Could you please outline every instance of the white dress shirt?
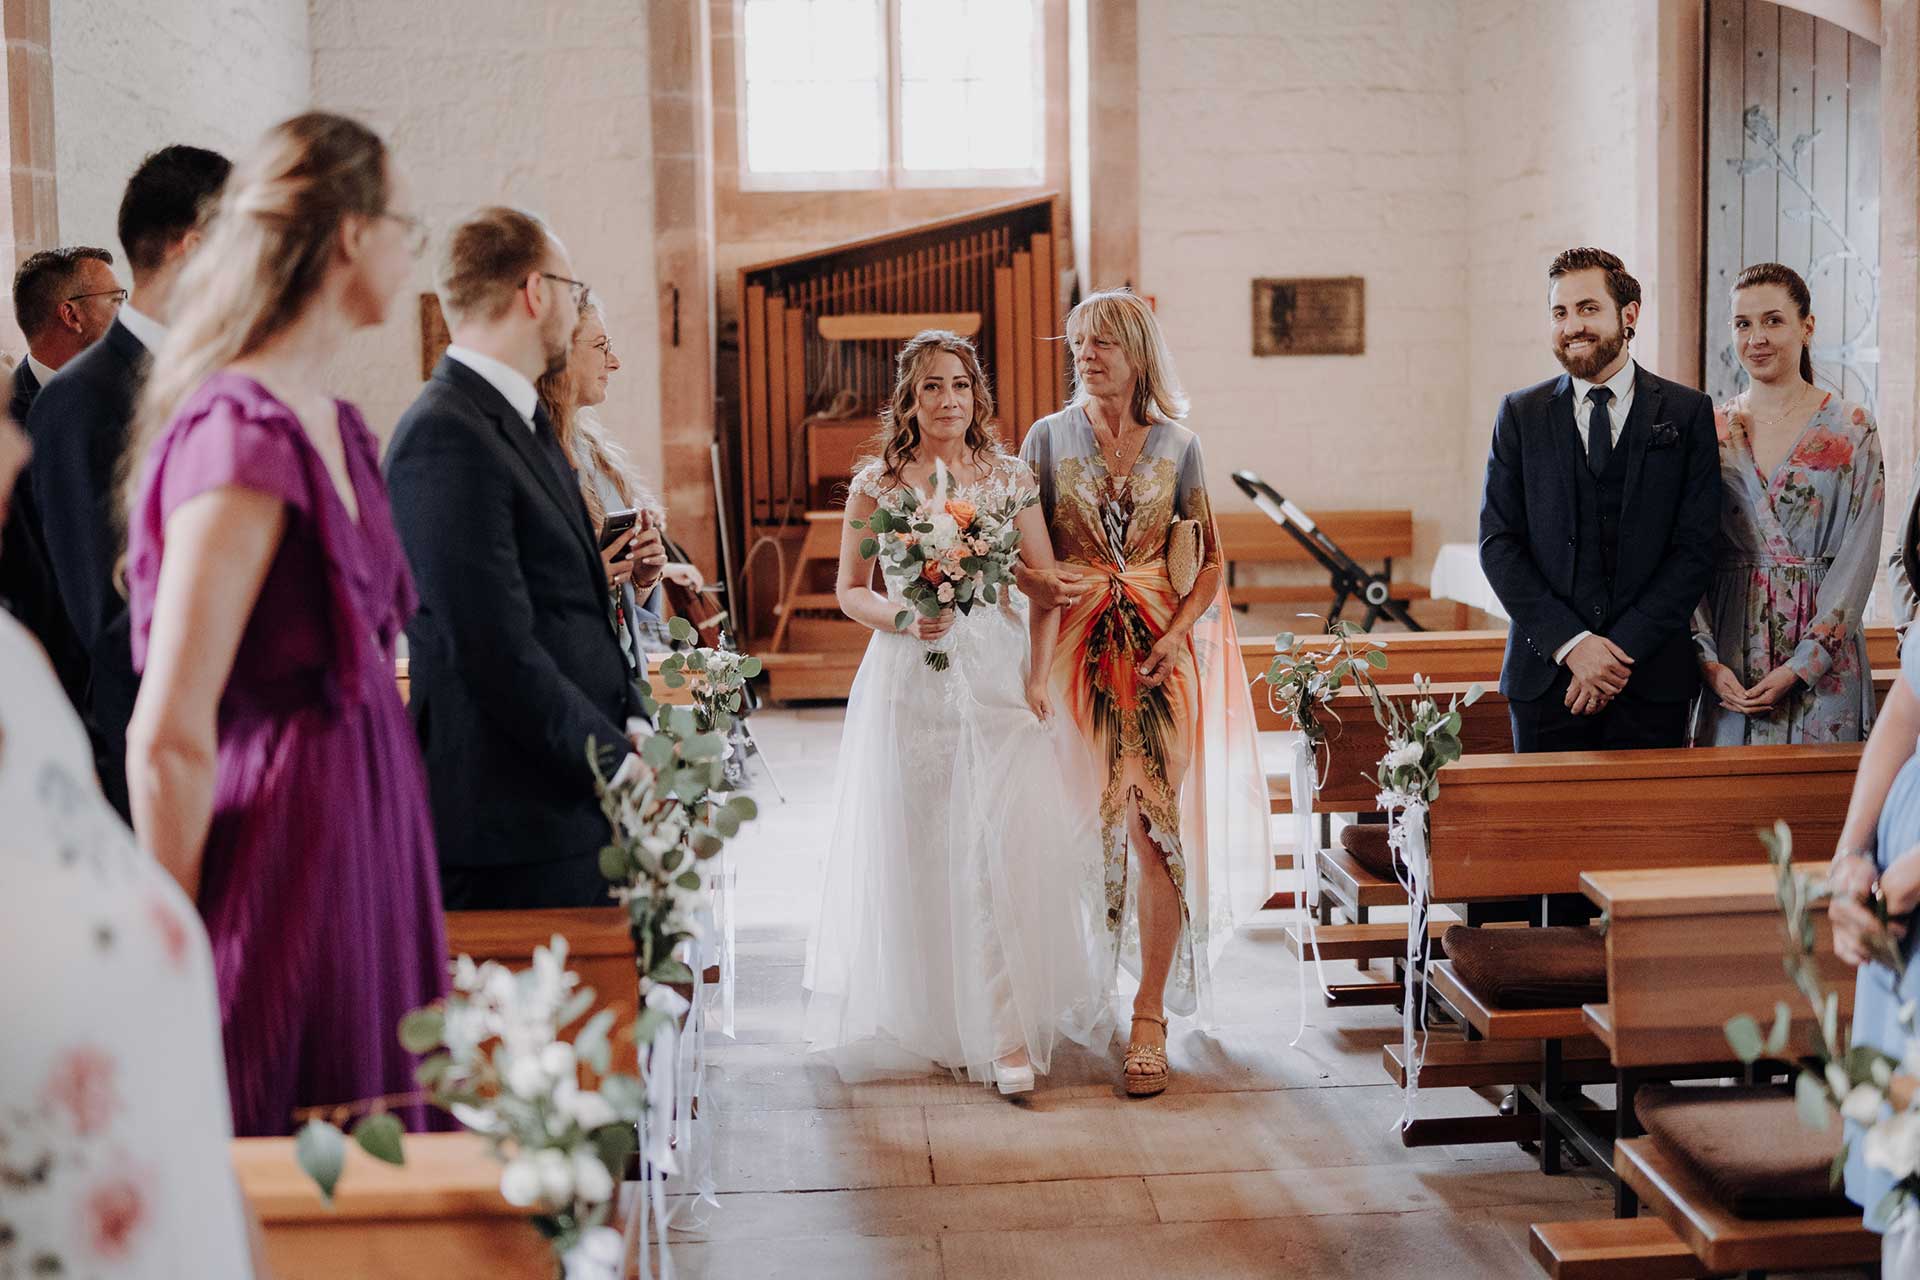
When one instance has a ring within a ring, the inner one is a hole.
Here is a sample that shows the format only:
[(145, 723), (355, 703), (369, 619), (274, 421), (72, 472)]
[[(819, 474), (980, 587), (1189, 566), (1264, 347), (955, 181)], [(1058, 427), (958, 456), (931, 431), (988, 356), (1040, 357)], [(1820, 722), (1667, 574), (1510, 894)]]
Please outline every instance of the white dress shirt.
[(30, 350), (26, 358), (28, 366), (37, 382), (43, 389), (54, 376), (57, 371), (42, 362), (32, 355)]
[(538, 393), (532, 381), (519, 371), (494, 358), (456, 344), (446, 348), (445, 356), (468, 367), (492, 385), (520, 416), (530, 431), (534, 429), (533, 416), (538, 403)]
[(167, 337), (168, 330), (162, 323), (136, 309), (130, 302), (121, 305), (116, 318), (149, 353), (157, 353)]
[[(1574, 395), (1574, 411), (1580, 459), (1587, 457), (1587, 441), (1593, 406), (1589, 396), (1595, 385), (1605, 385), (1613, 395), (1609, 407), (1611, 445), (1617, 447), (1634, 398), (1636, 371), (1635, 363), (1630, 357), (1605, 384), (1597, 384), (1575, 377), (1571, 378)], [(1555, 662), (1562, 665), (1574, 647), (1594, 633), (1584, 630), (1557, 649), (1554, 655)]]

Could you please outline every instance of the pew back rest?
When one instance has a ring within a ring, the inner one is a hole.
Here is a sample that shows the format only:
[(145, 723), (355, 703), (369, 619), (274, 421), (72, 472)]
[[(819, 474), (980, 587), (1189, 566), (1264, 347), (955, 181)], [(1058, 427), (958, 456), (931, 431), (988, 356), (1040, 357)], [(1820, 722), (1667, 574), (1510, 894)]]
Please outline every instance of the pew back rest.
[(1783, 817), (1791, 822), (1800, 848), (1830, 849), (1838, 836), (1862, 749), (1858, 743), (1779, 746), (1465, 756), (1441, 771), (1439, 793), (1429, 812), (1432, 895), (1440, 902), (1577, 892), (1583, 871), (1756, 863), (1762, 856), (1755, 832)]
[[(617, 906), (589, 908), (448, 912), (445, 919), (449, 956), (469, 955), (477, 962), (496, 960), (515, 970), (530, 967), (535, 947), (547, 945), (556, 933), (568, 942), (567, 964), (596, 995), (593, 1012), (610, 1007), (616, 1014), (612, 1065), (615, 1072), (632, 1075), (638, 1073), (638, 1045), (619, 1033), (632, 1023), (638, 1012), (638, 978), (635, 953), (625, 911)], [(569, 1039), (584, 1019), (563, 1036)]]

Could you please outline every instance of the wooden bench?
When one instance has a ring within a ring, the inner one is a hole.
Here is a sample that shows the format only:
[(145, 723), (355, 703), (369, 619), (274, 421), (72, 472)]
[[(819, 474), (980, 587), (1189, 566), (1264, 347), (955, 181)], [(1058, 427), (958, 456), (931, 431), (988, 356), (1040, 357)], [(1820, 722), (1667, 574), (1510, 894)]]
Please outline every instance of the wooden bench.
[[(530, 966), (534, 948), (547, 945), (556, 933), (568, 942), (567, 966), (597, 993), (594, 1009), (610, 1008), (616, 1012), (615, 1028), (625, 1029), (638, 1015), (638, 977), (635, 952), (624, 908), (590, 908), (449, 912), (445, 918), (449, 956), (470, 955), (477, 963), (492, 959), (517, 970)], [(638, 1074), (639, 1048), (630, 1038), (616, 1033), (610, 1037), (613, 1071), (629, 1075)]]
[(395, 1167), (375, 1160), (348, 1141), (344, 1173), (329, 1207), (295, 1160), (293, 1138), (237, 1138), (230, 1146), (240, 1188), (261, 1221), (264, 1257), (277, 1280), (466, 1280), (474, 1276), (550, 1280), (555, 1272), (554, 1256), (522, 1210), (507, 1203), (498, 1192), (502, 1167), (479, 1134), (463, 1133), (409, 1134), (404, 1142), (405, 1166)]
[[(1763, 857), (1754, 832), (1779, 817), (1789, 817), (1806, 848), (1830, 847), (1839, 834), (1861, 750), (1858, 744), (1468, 756), (1444, 768), (1429, 816), (1430, 893), (1434, 902), (1474, 902), (1576, 892), (1584, 872), (1756, 864)], [(1507, 1009), (1493, 1007), (1462, 982), (1449, 962), (1429, 966), (1426, 987), (1463, 1024), (1490, 1041), (1540, 1041), (1540, 1083), (1523, 1087), (1522, 1095), (1537, 1109), (1544, 1170), (1557, 1171), (1562, 1137), (1604, 1167), (1607, 1143), (1594, 1134), (1585, 1117), (1560, 1106), (1562, 1041), (1592, 1032), (1583, 1008)], [(1462, 1130), (1470, 1121), (1415, 1121), (1401, 1132), (1408, 1146), (1473, 1141)], [(1512, 1116), (1481, 1123), (1482, 1142), (1510, 1139)]]
[[(1333, 588), (1326, 582), (1290, 584), (1248, 584), (1238, 581), (1240, 567), (1257, 564), (1313, 565), (1318, 572), (1318, 563), (1293, 536), (1262, 513), (1237, 511), (1216, 514), (1231, 599), (1237, 607), (1255, 603), (1332, 603)], [(1346, 510), (1311, 515), (1322, 531), (1361, 565), (1381, 561), (1383, 573), (1391, 580), (1394, 559), (1409, 557), (1414, 551), (1412, 510)], [(1392, 596), (1405, 600), (1429, 598), (1429, 588), (1413, 582), (1390, 582)]]

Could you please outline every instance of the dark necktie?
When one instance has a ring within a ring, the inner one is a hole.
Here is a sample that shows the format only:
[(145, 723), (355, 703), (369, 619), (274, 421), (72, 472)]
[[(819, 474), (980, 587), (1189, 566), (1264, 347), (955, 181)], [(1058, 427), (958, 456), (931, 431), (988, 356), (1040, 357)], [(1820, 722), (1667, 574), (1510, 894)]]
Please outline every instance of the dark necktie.
[(1608, 406), (1613, 394), (1606, 386), (1594, 386), (1588, 393), (1590, 408), (1587, 445), (1588, 467), (1596, 477), (1604, 472), (1608, 464), (1612, 447), (1612, 431)]

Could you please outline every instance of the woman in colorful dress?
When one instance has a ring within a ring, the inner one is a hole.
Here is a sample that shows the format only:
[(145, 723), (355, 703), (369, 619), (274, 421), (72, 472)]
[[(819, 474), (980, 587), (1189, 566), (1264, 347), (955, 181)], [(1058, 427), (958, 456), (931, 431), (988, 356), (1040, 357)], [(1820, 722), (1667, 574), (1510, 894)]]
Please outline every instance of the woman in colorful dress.
[[(246, 1137), (292, 1133), (301, 1109), (414, 1091), (415, 1060), (397, 1041), (399, 1018), (444, 993), (447, 967), (434, 840), (419, 749), (394, 683), (394, 643), (417, 600), (391, 516), (374, 438), (355, 408), (327, 390), (350, 333), (385, 320), (427, 239), (381, 139), (351, 119), (311, 112), (272, 128), (235, 173), (177, 296), (187, 300), (153, 365), (130, 444), (127, 571), (135, 664), (145, 671), (129, 732), (128, 773), (138, 839), (196, 902), (212, 942), (235, 1134)], [(411, 1128), (428, 1123), (425, 1106), (398, 1109)]]
[[(1090, 939), (1098, 912), (1092, 783), (1069, 773), (1082, 762), (1074, 734), (1053, 715), (1046, 671), (1058, 615), (1030, 611), (1013, 592), (961, 616), (952, 610), (897, 626), (904, 600), (893, 578), (877, 585), (861, 522), (908, 490), (927, 500), (945, 484), (949, 512), (965, 503), (984, 513), (1015, 503), (1023, 558), (1044, 573), (1054, 569), (1027, 466), (1002, 452), (990, 428), (993, 405), (972, 343), (948, 331), (926, 331), (906, 344), (875, 457), (854, 476), (844, 522), (836, 593), (844, 614), (873, 632), (849, 697), (839, 756), (834, 821), (805, 971), (807, 1041), (850, 1081), (947, 1070), (1014, 1095), (1033, 1089), (1062, 1035), (1087, 1044), (1107, 1015), (1110, 984)], [(944, 671), (925, 660), (934, 642), (948, 653)]]
[(1862, 741), (1872, 726), (1875, 702), (1863, 631), (1863, 615), (1878, 563), (1884, 498), (1884, 471), (1877, 432), (1869, 410), (1814, 387), (1809, 347), (1815, 325), (1808, 288), (1798, 274), (1779, 263), (1746, 267), (1734, 284), (1732, 328), (1736, 355), (1752, 379), (1747, 390), (1716, 412), (1724, 495), (1714, 580), (1693, 625), (1705, 686), (1695, 736), (1698, 745)]
[[(1247, 680), (1228, 613), (1219, 536), (1209, 501), (1199, 438), (1182, 423), (1188, 408), (1159, 327), (1147, 303), (1125, 289), (1092, 294), (1072, 310), (1065, 325), (1074, 360), (1075, 397), (1066, 409), (1032, 425), (1021, 452), (1037, 476), (1047, 526), (1062, 569), (1086, 587), (1064, 611), (1052, 674), (1063, 714), (1077, 727), (1098, 780), (1104, 908), (1103, 960), (1108, 975), (1121, 963), (1139, 979), (1122, 1085), (1133, 1096), (1157, 1095), (1169, 1083), (1166, 1013), (1207, 1015), (1210, 955), (1229, 938), (1233, 922), (1264, 901), (1271, 864), (1266, 793)], [(1167, 562), (1173, 525), (1189, 519), (1199, 524), (1200, 571), (1184, 598), (1173, 587)]]

